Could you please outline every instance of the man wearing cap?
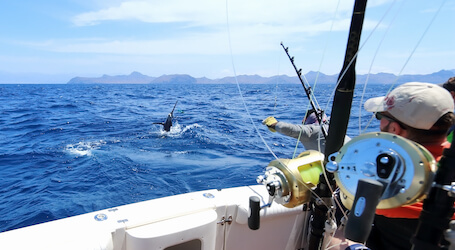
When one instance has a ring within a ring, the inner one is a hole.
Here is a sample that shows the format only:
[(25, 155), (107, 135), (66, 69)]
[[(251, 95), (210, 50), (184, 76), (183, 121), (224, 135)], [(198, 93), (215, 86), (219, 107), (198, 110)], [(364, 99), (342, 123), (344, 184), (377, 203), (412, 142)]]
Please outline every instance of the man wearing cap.
[[(393, 90), (386, 96), (371, 98), (365, 102), (364, 107), (367, 111), (375, 113), (380, 122), (380, 130), (402, 136), (420, 144), (430, 151), (437, 161), (441, 158), (443, 149), (450, 147), (446, 139), (447, 132), (455, 120), (454, 109), (454, 102), (449, 93), (443, 88), (435, 84), (415, 82), (411, 82), (399, 86)], [(412, 249), (411, 240), (417, 228), (422, 207), (422, 201), (414, 204), (390, 209), (377, 209), (371, 232), (365, 246), (373, 250), (380, 249)], [(331, 249), (369, 249), (367, 248), (359, 248), (359, 244), (345, 239), (339, 229), (331, 242)]]
[[(455, 102), (455, 77), (451, 77), (444, 83), (439, 85), (448, 90)], [(455, 129), (455, 125), (453, 125), (450, 129), (448, 134), (447, 139), (449, 142), (452, 142), (453, 138), (453, 134)]]
[(444, 83), (439, 86), (441, 86), (447, 90), (448, 91), (449, 91), (453, 99), (455, 99), (455, 77), (452, 77), (450, 78)]
[[(262, 123), (267, 126), (269, 130), (273, 132), (277, 132), (300, 140), (300, 141), (304, 146), (306, 150), (316, 150), (324, 153), (325, 147), (325, 139), (318, 121), (314, 109), (308, 111), (306, 115), (301, 124), (297, 125), (284, 122), (278, 122), (275, 118), (271, 116), (264, 119)], [(328, 127), (327, 121), (327, 117), (324, 113), (323, 118), (323, 126)]]
[[(372, 98), (366, 101), (364, 106), (367, 111), (376, 113), (376, 117), (380, 120), (380, 130), (402, 136), (420, 144), (430, 151), (437, 161), (441, 158), (443, 149), (451, 146), (446, 140), (447, 132), (454, 122), (454, 102), (449, 93), (443, 88), (435, 84), (425, 83), (411, 82), (402, 85), (391, 91), (387, 96)], [(377, 209), (373, 227), (366, 245), (372, 249), (411, 249), (411, 240), (418, 224), (418, 220), (422, 207), (422, 201), (414, 204), (391, 209)]]

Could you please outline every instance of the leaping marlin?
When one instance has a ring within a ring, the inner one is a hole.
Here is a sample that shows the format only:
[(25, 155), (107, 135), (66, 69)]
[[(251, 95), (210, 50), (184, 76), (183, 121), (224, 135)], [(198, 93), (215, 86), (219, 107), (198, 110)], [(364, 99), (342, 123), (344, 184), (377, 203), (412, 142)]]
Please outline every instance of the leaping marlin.
[(166, 121), (163, 123), (152, 123), (155, 124), (159, 124), (163, 125), (164, 131), (169, 132), (172, 126), (172, 122), (173, 114), (174, 111), (178, 101), (177, 100), (172, 110), (168, 115)]

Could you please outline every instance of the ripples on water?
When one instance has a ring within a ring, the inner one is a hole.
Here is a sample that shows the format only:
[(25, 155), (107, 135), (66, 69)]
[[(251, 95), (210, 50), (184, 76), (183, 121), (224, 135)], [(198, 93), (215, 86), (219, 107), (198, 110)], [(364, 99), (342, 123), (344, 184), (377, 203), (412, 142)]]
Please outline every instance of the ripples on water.
[[(225, 188), (253, 184), (257, 175), (261, 174), (268, 163), (273, 160), (251, 124), (236, 85), (0, 85), (0, 198), (0, 231), (7, 230), (125, 204), (176, 194), (215, 188)], [(290, 138), (269, 132), (260, 122), (270, 114), (283, 121), (299, 123), (308, 105), (301, 85), (241, 85), (242, 92), (252, 119), (267, 142), (280, 158), (291, 158), (296, 142)], [(152, 122), (163, 122), (177, 100), (179, 101), (174, 114), (174, 125), (169, 133), (164, 132), (161, 125), (153, 125)], [(358, 134), (358, 105), (360, 98), (355, 98), (352, 116), (356, 120), (349, 123), (350, 136)], [(320, 105), (324, 108), (333, 86), (319, 86), (320, 90), (316, 94)], [(377, 86), (368, 93), (385, 93), (386, 87)], [(371, 117), (364, 111), (360, 121), (364, 126)], [(378, 130), (376, 121), (369, 131)]]

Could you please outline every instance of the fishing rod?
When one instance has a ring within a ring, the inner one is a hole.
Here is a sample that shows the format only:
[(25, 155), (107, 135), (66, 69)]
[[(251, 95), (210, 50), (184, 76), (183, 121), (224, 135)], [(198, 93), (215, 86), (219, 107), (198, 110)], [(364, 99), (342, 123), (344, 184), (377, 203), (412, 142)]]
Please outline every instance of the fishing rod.
[(306, 85), (302, 78), (302, 69), (298, 69), (295, 64), (294, 61), (294, 57), (291, 57), (289, 53), (289, 48), (284, 46), (282, 42), (281, 41), (281, 45), (285, 51), (299, 79), (301, 83), (310, 102), (310, 104), (313, 110), (315, 110), (317, 120), (321, 126), (321, 129), (325, 139), (326, 137), (327, 139), (328, 131), (327, 133), (327, 128), (323, 125), (322, 120), (323, 122), (323, 112), (314, 102), (312, 96), (311, 98), (312, 92), (311, 86), (306, 86)]
[[(333, 105), (324, 155), (326, 163), (328, 160), (328, 156), (337, 151), (342, 147), (346, 133), (350, 115), (355, 85), (355, 70), (356, 58), (359, 46), (367, 0), (356, 0), (354, 5), (344, 62), (338, 81), (339, 82), (334, 96)], [(312, 197), (311, 207), (312, 217), (310, 221), (311, 229), (309, 239), (309, 249), (320, 249), (323, 237), (324, 228), (327, 217), (327, 213), (329, 209), (325, 204), (332, 204), (327, 202), (332, 199), (331, 187), (335, 187), (335, 181), (332, 173), (326, 172), (328, 178), (328, 182), (321, 174), (319, 183), (314, 191), (321, 198), (317, 198), (314, 194)]]
[[(444, 149), (434, 180), (434, 184), (428, 196), (423, 203), (423, 208), (419, 218), (419, 223), (415, 234), (412, 240), (414, 250), (444, 249), (441, 246), (441, 241), (444, 235), (444, 231), (449, 227), (449, 223), (454, 213), (455, 189), (453, 182), (455, 179), (455, 143), (452, 143), (450, 148)], [(453, 227), (446, 235), (446, 240), (450, 242), (451, 248), (455, 243)]]

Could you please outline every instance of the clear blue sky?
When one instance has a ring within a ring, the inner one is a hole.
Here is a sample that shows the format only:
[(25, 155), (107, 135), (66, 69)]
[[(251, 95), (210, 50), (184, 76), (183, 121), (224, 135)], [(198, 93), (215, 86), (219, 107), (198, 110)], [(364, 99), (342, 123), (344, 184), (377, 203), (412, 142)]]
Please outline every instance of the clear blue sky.
[[(65, 82), (74, 76), (92, 76), (129, 74), (134, 70), (150, 76), (159, 76), (165, 74), (189, 74), (195, 77), (217, 78), (234, 75), (234, 66), (237, 74), (258, 74), (262, 76), (270, 76), (280, 74), (295, 75), (280, 45), (281, 40), (288, 46), (298, 65), (305, 72), (318, 70), (327, 74), (337, 74), (342, 65), (353, 1), (342, 0), (336, 13), (337, 0), (247, 0), (202, 0), (151, 0), (147, 1), (95, 0), (18, 0), (1, 2), (0, 9), (0, 82), (44, 81)], [(455, 28), (454, 24), (455, 0), (408, 0), (404, 1), (370, 0), (367, 7), (363, 41), (372, 34), (359, 55), (357, 73), (380, 72), (410, 74), (426, 74), (445, 69), (455, 69)], [(409, 57), (442, 3), (442, 9), (410, 59)]]

